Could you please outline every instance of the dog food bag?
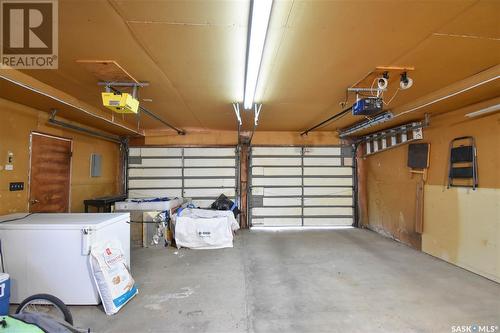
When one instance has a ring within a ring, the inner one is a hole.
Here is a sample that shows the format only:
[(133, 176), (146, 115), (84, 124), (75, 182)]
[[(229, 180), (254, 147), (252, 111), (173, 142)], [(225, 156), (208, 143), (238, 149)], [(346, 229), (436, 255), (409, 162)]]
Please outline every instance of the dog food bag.
[(93, 275), (104, 309), (107, 315), (112, 315), (116, 313), (132, 298), (138, 293), (138, 289), (127, 265), (127, 261), (124, 255), (120, 242), (115, 239), (110, 241), (94, 244), (91, 249), (90, 262)]

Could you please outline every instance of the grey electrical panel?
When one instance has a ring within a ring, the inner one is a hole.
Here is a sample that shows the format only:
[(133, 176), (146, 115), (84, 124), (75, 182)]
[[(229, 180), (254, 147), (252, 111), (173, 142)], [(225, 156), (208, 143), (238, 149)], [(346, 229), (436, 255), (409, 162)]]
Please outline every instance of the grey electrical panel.
[(91, 177), (100, 177), (102, 173), (102, 155), (98, 154), (92, 154), (91, 157)]

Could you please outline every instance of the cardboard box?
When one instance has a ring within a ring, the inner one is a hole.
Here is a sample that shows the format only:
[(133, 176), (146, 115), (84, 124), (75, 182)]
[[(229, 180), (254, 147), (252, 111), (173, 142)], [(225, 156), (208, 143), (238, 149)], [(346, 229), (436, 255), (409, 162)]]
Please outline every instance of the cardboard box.
[[(161, 211), (130, 211), (130, 217), (131, 225), (130, 229), (131, 237), (131, 246), (138, 247), (150, 247), (151, 245), (153, 236), (157, 233), (157, 224), (154, 220)], [(172, 236), (166, 229), (164, 239), (170, 243)]]
[(142, 247), (143, 245), (143, 229), (142, 218), (143, 220), (142, 212), (138, 211), (131, 211), (130, 214), (130, 219), (131, 223), (130, 224), (131, 246), (136, 247)]

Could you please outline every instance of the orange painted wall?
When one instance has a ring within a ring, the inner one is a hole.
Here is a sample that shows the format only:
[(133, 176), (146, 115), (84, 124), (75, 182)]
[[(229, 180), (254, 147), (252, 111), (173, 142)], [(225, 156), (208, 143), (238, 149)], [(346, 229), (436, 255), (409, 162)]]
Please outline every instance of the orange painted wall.
[[(73, 151), (71, 183), (71, 212), (83, 212), (83, 200), (88, 198), (119, 193), (119, 148), (117, 144), (80, 134), (76, 132), (63, 130), (59, 128), (46, 125), (48, 114), (23, 105), (0, 99), (0, 155), (0, 215), (16, 212), (26, 212), (28, 208), (28, 200), (29, 148), (30, 132), (35, 131), (69, 138), (73, 139)], [(93, 153), (101, 154), (103, 159), (102, 176), (94, 178), (90, 177), (90, 156)], [(25, 191), (11, 192), (7, 189), (10, 182), (21, 182), (25, 182)], [(14, 171), (3, 170), (7, 160), (8, 151), (12, 151), (14, 155)]]
[[(407, 167), (407, 153), (408, 145), (404, 145), (365, 158), (367, 177), (369, 227), (411, 246), (420, 249), (421, 245), (421, 236), (415, 232), (415, 217), (416, 183), (420, 175), (411, 176)], [(479, 179), (480, 187), (489, 188), (500, 188), (500, 113), (470, 120), (463, 115), (474, 110), (467, 109), (463, 111), (455, 111), (431, 118), (431, 123), (429, 128), (424, 129), (424, 142), (430, 143), (430, 164), (426, 186), (432, 185), (445, 186), (447, 178), (447, 167), (449, 143), (453, 138), (468, 135), (475, 136), (478, 151)], [(424, 225), (433, 222), (424, 220)]]
[[(148, 131), (145, 138), (141, 138), (131, 139), (130, 146), (151, 145), (195, 145), (202, 146), (233, 145), (237, 145), (238, 141), (237, 131), (203, 131), (187, 130), (187, 134), (183, 136), (176, 134), (171, 131), (166, 132), (156, 131)], [(299, 145), (336, 145), (340, 143), (339, 139), (335, 132), (313, 132), (305, 136), (301, 136), (299, 132), (282, 132), (260, 131), (257, 130), (252, 140), (252, 145)]]
[(417, 177), (410, 177), (406, 163), (407, 146), (401, 146), (388, 151), (376, 154), (366, 159), (366, 175), (368, 210), (368, 222), (370, 228), (380, 233), (396, 239), (415, 248), (420, 249), (421, 236), (415, 232), (415, 207), (416, 185)]

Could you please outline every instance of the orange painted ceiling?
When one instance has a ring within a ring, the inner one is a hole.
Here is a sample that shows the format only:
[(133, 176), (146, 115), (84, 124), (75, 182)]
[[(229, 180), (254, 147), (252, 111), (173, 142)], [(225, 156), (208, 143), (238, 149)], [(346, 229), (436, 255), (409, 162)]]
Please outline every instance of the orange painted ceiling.
[[(377, 66), (414, 66), (415, 70), (409, 74), (414, 80), (414, 85), (410, 90), (400, 91), (388, 108), (399, 109), (423, 96), (497, 65), (500, 59), (500, 1), (397, 1), (281, 1), (275, 0), (265, 50), (256, 97), (263, 105), (259, 129), (270, 131), (301, 131), (340, 111), (339, 102), (344, 101), (346, 88), (362, 78)], [(114, 60), (136, 79), (150, 82), (150, 86), (140, 90), (140, 99), (152, 99), (141, 104), (178, 127), (187, 129), (232, 130), (237, 128), (231, 102), (242, 101), (249, 0), (139, 1), (135, 0), (59, 0), (59, 69), (23, 71), (29, 75), (104, 111), (100, 99), (101, 88), (92, 74), (76, 60)], [(431, 112), (440, 112), (499, 96), (499, 90), (486, 85), (476, 89), (475, 99), (463, 98)], [(351, 115), (321, 129), (332, 130), (361, 120)], [(162, 124), (144, 117), (141, 126), (146, 129), (163, 128)], [(136, 125), (135, 116), (126, 116), (125, 121)], [(391, 87), (387, 96), (395, 92)]]

